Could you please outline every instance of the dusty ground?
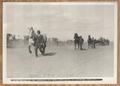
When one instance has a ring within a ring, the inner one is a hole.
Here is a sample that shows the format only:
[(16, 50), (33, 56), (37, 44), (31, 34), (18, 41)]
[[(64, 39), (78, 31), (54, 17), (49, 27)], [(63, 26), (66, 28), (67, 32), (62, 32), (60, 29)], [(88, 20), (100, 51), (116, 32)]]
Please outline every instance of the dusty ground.
[(31, 54), (28, 53), (27, 46), (14, 48), (8, 48), (7, 53), (7, 76), (11, 78), (28, 78), (35, 77), (33, 78), (51, 77), (90, 77), (109, 77), (113, 76), (113, 54), (113, 46), (111, 45), (109, 46), (99, 46), (95, 49), (88, 49), (83, 51), (79, 50), (74, 50), (73, 46), (61, 46), (63, 47), (57, 46), (53, 46), (47, 47), (45, 56), (43, 56), (39, 54), (39, 57), (37, 58), (35, 57), (34, 52)]

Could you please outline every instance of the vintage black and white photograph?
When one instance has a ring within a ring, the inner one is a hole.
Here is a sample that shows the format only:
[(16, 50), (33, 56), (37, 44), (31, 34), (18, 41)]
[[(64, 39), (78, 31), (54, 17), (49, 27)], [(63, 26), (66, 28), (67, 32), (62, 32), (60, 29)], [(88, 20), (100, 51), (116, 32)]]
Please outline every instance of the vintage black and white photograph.
[(49, 83), (74, 83), (87, 84), (94, 83), (103, 84), (107, 83), (111, 84), (116, 83), (117, 79), (117, 2), (76, 2), (78, 3), (72, 2), (45, 2), (47, 3), (41, 2), (4, 2), (3, 5), (3, 57), (3, 83), (27, 83), (31, 84), (36, 83), (34, 84)]

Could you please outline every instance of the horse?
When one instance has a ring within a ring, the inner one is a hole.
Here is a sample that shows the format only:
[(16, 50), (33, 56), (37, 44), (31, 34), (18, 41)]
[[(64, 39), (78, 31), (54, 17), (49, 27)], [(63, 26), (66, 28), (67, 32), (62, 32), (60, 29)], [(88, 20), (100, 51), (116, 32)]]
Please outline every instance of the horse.
[[(33, 46), (35, 48), (37, 47), (40, 48), (40, 52), (41, 52), (43, 56), (45, 54), (45, 50), (46, 46), (47, 38), (46, 34), (41, 34), (41, 39), (39, 39), (43, 41), (39, 42), (41, 43), (37, 42), (38, 38), (37, 35), (33, 29), (34, 28), (30, 29), (29, 30), (29, 53), (32, 53), (31, 46)], [(36, 49), (35, 50), (35, 54), (37, 57), (37, 55), (36, 52), (37, 54)]]
[(78, 34), (76, 33), (74, 34), (74, 38), (75, 50), (76, 50), (77, 45), (79, 50), (80, 49), (83, 50), (82, 45), (83, 47), (84, 39), (83, 40), (82, 36), (78, 36)]
[(102, 46), (109, 45), (110, 43), (111, 42), (107, 39), (103, 39), (103, 40), (98, 39), (97, 41), (96, 39), (96, 43)]
[(32, 26), (29, 30), (29, 35), (28, 39), (29, 43), (28, 46), (29, 53), (32, 53), (31, 47), (34, 46), (35, 42), (36, 33), (35, 32)]
[(88, 39), (88, 49), (89, 47), (96, 48), (96, 44), (103, 45), (101, 46), (109, 45), (110, 41), (107, 39), (102, 38), (98, 39), (97, 40), (92, 37), (91, 39), (91, 36), (89, 34)]
[(103, 46), (108, 45), (109, 45), (110, 42), (109, 39), (106, 39), (102, 37), (101, 36), (98, 40), (98, 44)]

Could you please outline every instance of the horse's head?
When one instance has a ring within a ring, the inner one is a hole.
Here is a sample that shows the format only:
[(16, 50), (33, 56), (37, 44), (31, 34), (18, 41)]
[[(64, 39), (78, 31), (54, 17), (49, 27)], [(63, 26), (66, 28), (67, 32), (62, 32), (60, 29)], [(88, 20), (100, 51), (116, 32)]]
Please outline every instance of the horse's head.
[(30, 26), (29, 31), (29, 35), (31, 38), (35, 38), (36, 34), (32, 26), (31, 28)]
[(27, 28), (29, 29), (29, 33), (30, 32), (34, 31), (33, 27)]

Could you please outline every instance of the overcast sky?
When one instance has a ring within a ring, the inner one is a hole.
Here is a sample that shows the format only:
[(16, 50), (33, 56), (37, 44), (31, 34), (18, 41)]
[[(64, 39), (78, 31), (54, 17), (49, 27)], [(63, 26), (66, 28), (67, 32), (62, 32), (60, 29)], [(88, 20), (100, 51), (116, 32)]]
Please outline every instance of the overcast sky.
[(37, 4), (13, 4), (8, 3), (4, 4), (4, 26), (7, 30), (7, 32), (23, 36), (28, 34), (28, 27), (29, 27), (33, 26), (36, 32), (39, 29), (42, 33), (46, 33), (48, 37), (57, 37), (61, 40), (73, 39), (73, 36), (76, 31), (79, 35), (81, 35), (86, 39), (89, 34), (95, 37), (96, 38), (103, 37), (113, 40), (114, 30), (114, 9), (114, 5), (94, 5), (84, 5), (80, 4), (68, 5), (61, 5)]

